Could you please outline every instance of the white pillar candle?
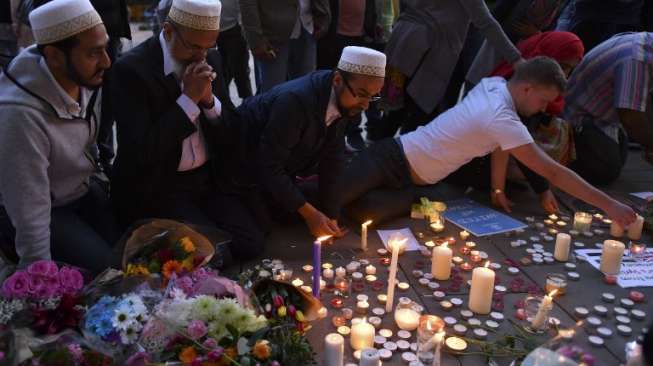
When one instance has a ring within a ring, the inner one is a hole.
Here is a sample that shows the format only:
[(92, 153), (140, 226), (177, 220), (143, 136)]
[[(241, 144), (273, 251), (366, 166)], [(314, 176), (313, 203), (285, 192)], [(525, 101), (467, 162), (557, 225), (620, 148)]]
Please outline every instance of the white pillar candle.
[(447, 280), (450, 278), (451, 268), (451, 264), (453, 253), (446, 243), (441, 245), (434, 248), (432, 255), (432, 264), (431, 273), (435, 279), (440, 280)]
[(362, 350), (360, 359), (359, 366), (380, 366), (381, 364), (379, 351), (375, 349), (371, 348), (367, 348), (367, 349)]
[(624, 243), (614, 240), (605, 240), (603, 246), (600, 264), (600, 271), (605, 274), (614, 275), (618, 274), (620, 271), (622, 258), (624, 253), (625, 247)]
[(555, 245), (554, 256), (555, 259), (562, 262), (566, 262), (569, 256), (571, 236), (565, 233), (558, 233), (556, 237), (556, 241)]
[(637, 217), (635, 221), (628, 226), (628, 238), (631, 240), (639, 240), (641, 237), (644, 220), (643, 216), (637, 215)]
[(536, 314), (531, 323), (531, 327), (534, 329), (541, 329), (545, 323), (547, 316), (549, 312), (552, 308), (552, 303), (553, 297), (558, 290), (553, 290), (550, 294), (545, 295)]
[(403, 238), (404, 239), (392, 239), (387, 243), (392, 253), (390, 271), (389, 275), (388, 284), (386, 306), (386, 312), (390, 312), (392, 310), (394, 298), (394, 292), (396, 284), (396, 275), (397, 271), (398, 261), (399, 252), (405, 247), (407, 239)]
[(478, 267), (473, 270), (472, 281), (469, 298), (469, 309), (478, 314), (486, 314), (490, 313), (493, 293), (494, 289), (495, 274), (494, 271), (488, 268), (489, 262), (487, 262), (485, 267)]
[(373, 348), (374, 342), (375, 328), (369, 323), (364, 319), (362, 321), (352, 325), (351, 329), (350, 338), (350, 343), (351, 347), (355, 350), (361, 350), (367, 348)]
[(610, 228), (610, 232), (611, 236), (618, 238), (622, 237), (624, 234), (624, 228), (619, 225), (616, 221), (612, 221), (611, 224)]
[(361, 225), (361, 249), (366, 252), (368, 245), (367, 246), (368, 233), (368, 227), (372, 222), (372, 220), (368, 220)]
[(344, 356), (344, 338), (340, 334), (334, 333), (329, 333), (325, 338), (325, 357), (324, 366), (343, 366)]

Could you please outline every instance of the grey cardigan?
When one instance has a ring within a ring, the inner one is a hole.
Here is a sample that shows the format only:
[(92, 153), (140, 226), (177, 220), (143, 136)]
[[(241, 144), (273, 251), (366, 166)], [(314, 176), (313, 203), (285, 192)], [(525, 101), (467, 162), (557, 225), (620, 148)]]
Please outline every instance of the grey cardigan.
[(511, 62), (518, 60), (521, 54), (507, 37), (498, 23), (492, 16), (483, 0), (406, 0), (406, 6), (397, 20), (385, 51), (388, 58), (388, 65), (395, 67), (410, 79), (406, 91), (425, 113), (431, 113), (440, 102), (445, 92), (465, 41), (470, 22), (474, 24), (503, 58)]

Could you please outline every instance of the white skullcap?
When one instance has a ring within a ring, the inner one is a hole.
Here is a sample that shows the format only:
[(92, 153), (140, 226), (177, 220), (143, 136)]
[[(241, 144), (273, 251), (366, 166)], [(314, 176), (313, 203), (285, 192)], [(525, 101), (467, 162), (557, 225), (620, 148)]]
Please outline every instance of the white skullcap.
[(186, 27), (198, 30), (206, 30), (208, 31), (219, 30), (221, 7), (221, 2), (218, 0), (173, 0), (168, 16), (173, 22)]
[(90, 29), (99, 24), (103, 23), (99, 15), (92, 5), (89, 0), (53, 0), (35, 9), (29, 13), (29, 20), (36, 43), (40, 45), (50, 44), (55, 42), (60, 41)]
[(358, 74), (379, 77), (385, 77), (386, 58), (385, 54), (369, 48), (353, 46), (349, 46), (344, 48), (338, 64), (338, 69), (348, 72)]

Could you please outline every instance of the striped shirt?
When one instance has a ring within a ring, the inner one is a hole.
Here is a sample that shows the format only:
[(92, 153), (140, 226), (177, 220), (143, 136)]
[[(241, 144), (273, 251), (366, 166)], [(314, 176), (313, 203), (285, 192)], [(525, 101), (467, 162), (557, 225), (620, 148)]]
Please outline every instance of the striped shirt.
[(618, 132), (621, 127), (618, 115), (617, 109), (627, 109), (641, 112), (645, 112), (649, 93), (653, 87), (653, 33), (643, 32), (639, 33), (625, 33), (616, 35), (591, 50), (585, 57), (570, 76), (565, 97), (565, 107), (564, 116), (577, 129), (581, 127), (584, 120), (590, 119), (605, 133), (614, 140), (618, 142)]

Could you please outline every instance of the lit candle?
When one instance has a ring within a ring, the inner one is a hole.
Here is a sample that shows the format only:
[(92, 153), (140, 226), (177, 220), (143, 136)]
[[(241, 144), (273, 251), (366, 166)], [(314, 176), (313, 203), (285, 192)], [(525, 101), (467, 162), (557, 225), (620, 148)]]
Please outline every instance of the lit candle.
[(559, 261), (564, 262), (568, 261), (570, 247), (571, 235), (564, 233), (557, 233), (554, 254), (554, 258)]
[(590, 231), (593, 217), (591, 214), (584, 212), (576, 212), (574, 215), (573, 229), (582, 232)]
[(297, 278), (295, 279), (290, 283), (294, 286), (297, 287), (301, 287), (304, 283), (301, 279)]
[(631, 256), (636, 258), (644, 255), (646, 250), (646, 244), (640, 243), (631, 242), (629, 245), (629, 251)]
[(605, 274), (612, 275), (616, 275), (620, 272), (622, 257), (625, 250), (625, 246), (622, 242), (614, 240), (605, 240), (603, 245), (601, 258), (600, 265), (600, 271)]
[(444, 336), (444, 324), (443, 320), (436, 316), (432, 315), (422, 315), (419, 320), (419, 325), (417, 331), (417, 355), (422, 365), (440, 365), (440, 361), (439, 348), (442, 343)]
[(549, 312), (552, 308), (552, 303), (553, 297), (557, 292), (557, 290), (553, 290), (552, 292), (544, 296), (537, 313), (533, 319), (531, 323), (531, 327), (537, 330), (541, 329), (545, 322), (547, 318)]
[(368, 220), (361, 225), (361, 249), (366, 252), (368, 245), (367, 246), (368, 233), (368, 227), (372, 222), (372, 220)]
[(335, 271), (335, 276), (338, 277), (344, 277), (346, 274), (346, 269), (343, 267), (337, 267)]
[(358, 366), (380, 366), (381, 364), (380, 358), (380, 354), (378, 350), (371, 348), (366, 349), (362, 350), (360, 360)]
[(548, 217), (549, 219), (553, 221), (558, 220), (558, 216), (554, 214), (550, 214)]
[(357, 323), (352, 325), (351, 330), (351, 334), (350, 343), (351, 347), (355, 350), (361, 350), (367, 348), (373, 348), (374, 342), (375, 328), (364, 319)]
[(369, 308), (369, 303), (366, 301), (358, 301), (356, 305), (356, 312), (360, 315), (367, 315)]
[(321, 250), (322, 242), (330, 238), (332, 236), (324, 236), (316, 239), (313, 245), (313, 269), (312, 288), (312, 292), (315, 297), (319, 297), (320, 291), (320, 285), (321, 275), (320, 271), (321, 267)]
[(628, 238), (631, 240), (639, 240), (641, 237), (644, 220), (643, 216), (637, 215), (635, 222), (631, 223), (628, 228)]
[(331, 300), (331, 304), (333, 308), (338, 309), (342, 308), (342, 307), (344, 303), (343, 299), (339, 297), (336, 297)]
[(469, 309), (478, 314), (488, 314), (491, 309), (492, 299), (494, 288), (495, 275), (494, 271), (488, 268), (490, 262), (487, 262), (485, 267), (478, 267), (473, 270), (472, 281), (469, 298)]
[(325, 338), (325, 358), (324, 365), (329, 366), (342, 366), (344, 357), (344, 338), (340, 334), (334, 333), (329, 333)]
[(462, 231), (461, 231), (459, 235), (462, 240), (467, 240), (469, 238), (470, 234), (470, 233), (465, 230), (464, 230)]
[(465, 243), (465, 247), (469, 248), (470, 250), (475, 248), (476, 247), (476, 243), (473, 241), (468, 241)]
[(444, 231), (444, 225), (442, 221), (438, 218), (435, 222), (430, 223), (430, 227), (433, 232), (438, 233)]
[(414, 330), (418, 327), (420, 315), (416, 310), (411, 307), (398, 307), (394, 313), (394, 318), (396, 323), (399, 328), (403, 330), (410, 331)]
[(396, 284), (396, 277), (398, 261), (399, 252), (405, 248), (407, 240), (406, 238), (400, 239), (394, 238), (388, 241), (388, 245), (392, 253), (390, 269), (388, 284), (386, 306), (386, 312), (390, 312), (392, 310), (394, 298), (394, 292)]
[(376, 273), (376, 267), (370, 264), (371, 265), (366, 266), (365, 269), (365, 273), (368, 275), (375, 275)]
[(610, 234), (614, 237), (620, 238), (621, 237), (624, 235), (624, 230), (616, 221), (612, 221), (610, 225)]
[(431, 273), (435, 279), (440, 280), (447, 280), (450, 278), (452, 257), (454, 256), (452, 251), (445, 242), (445, 243), (433, 249), (432, 258), (432, 264)]
[(472, 270), (473, 266), (470, 264), (466, 262), (465, 262), (460, 265), (461, 269), (465, 271), (468, 271)]
[(328, 268), (323, 270), (323, 277), (328, 280), (333, 279), (334, 277), (334, 272), (332, 269)]

